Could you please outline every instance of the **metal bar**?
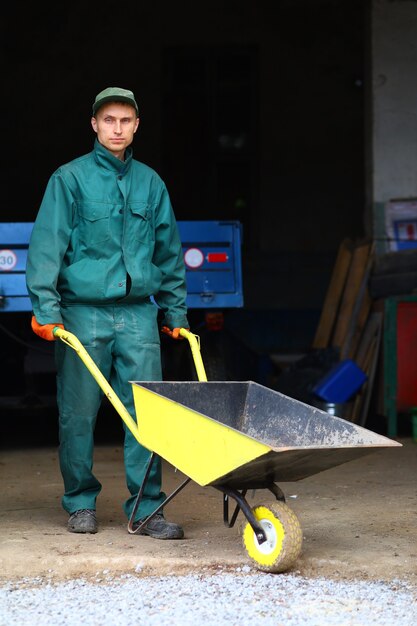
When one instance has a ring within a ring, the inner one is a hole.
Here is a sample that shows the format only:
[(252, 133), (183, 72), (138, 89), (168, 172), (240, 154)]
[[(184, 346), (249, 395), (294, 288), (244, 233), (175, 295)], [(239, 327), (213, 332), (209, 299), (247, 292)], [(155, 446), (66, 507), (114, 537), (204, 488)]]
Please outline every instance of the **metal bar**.
[[(229, 497), (231, 497), (237, 502), (239, 511), (242, 510), (248, 522), (251, 526), (255, 534), (257, 540), (260, 545), (265, 542), (267, 538), (263, 528), (256, 519), (250, 506), (246, 500), (243, 494), (234, 489), (225, 487), (220, 485), (213, 486)], [(246, 489), (244, 493), (246, 496)]]
[(76, 336), (68, 331), (56, 327), (54, 330), (54, 336), (58, 337), (66, 344), (73, 349), (79, 356), (98, 384), (105, 395), (111, 403), (136, 439), (140, 443), (139, 431), (137, 423), (129, 413), (108, 382), (88, 353)]
[[(224, 517), (224, 522), (229, 528), (233, 527), (236, 521), (238, 515), (241, 509), (239, 505), (237, 505), (234, 511), (230, 520), (230, 521)], [(245, 498), (247, 491), (247, 489), (241, 491), (241, 497)], [(228, 495), (224, 494), (224, 499), (228, 499)]]
[[(134, 515), (137, 509), (139, 504), (138, 499), (139, 493), (135, 502), (135, 506), (130, 517), (128, 525), (128, 532), (131, 534), (136, 534), (146, 526), (150, 520), (154, 518), (180, 491), (190, 482), (191, 478), (186, 478), (161, 504), (135, 528), (133, 528), (134, 522)], [(136, 506), (137, 501), (138, 505)]]
[(133, 534), (138, 531), (133, 529), (133, 525), (135, 516), (142, 498), (144, 489), (150, 473), (156, 454), (155, 452), (152, 452), (149, 458), (144, 478), (136, 498), (130, 517), (128, 523), (128, 529), (129, 533)]
[(228, 511), (229, 507), (228, 506), (228, 502), (229, 500), (228, 495), (224, 494), (223, 495), (223, 520), (225, 525), (229, 527), (230, 527), (229, 522), (229, 516)]
[[(227, 494), (223, 494), (223, 519), (224, 523), (228, 528), (232, 528), (236, 521), (239, 511), (241, 510), (239, 505), (237, 505), (229, 522), (229, 508), (228, 506), (229, 498)], [(242, 494), (243, 498), (246, 494), (247, 490), (243, 490)]]
[(206, 382), (207, 378), (204, 366), (201, 355), (199, 341), (199, 337), (186, 329), (181, 328), (180, 335), (184, 337), (188, 340), (190, 347), (196, 371), (199, 382), (200, 381)]
[(286, 499), (284, 493), (279, 486), (275, 483), (271, 483), (265, 487), (276, 497), (276, 499), (285, 503)]

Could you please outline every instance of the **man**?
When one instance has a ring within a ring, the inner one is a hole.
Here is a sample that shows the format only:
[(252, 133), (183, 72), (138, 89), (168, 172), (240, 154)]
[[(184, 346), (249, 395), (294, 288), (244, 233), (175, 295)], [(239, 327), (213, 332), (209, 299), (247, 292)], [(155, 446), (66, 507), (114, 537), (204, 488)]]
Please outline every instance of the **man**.
[[(132, 158), (131, 144), (139, 125), (138, 106), (132, 91), (111, 86), (100, 92), (94, 100), (91, 122), (96, 138), (93, 151), (64, 165), (55, 171), (49, 181), (35, 222), (29, 246), (27, 266), (27, 285), (33, 308), (32, 327), (35, 333), (47, 340), (54, 340), (53, 329), (58, 326), (76, 334), (130, 413), (135, 415), (130, 380), (162, 380), (160, 346), (157, 318), (158, 306), (163, 314), (162, 324), (171, 329), (174, 339), (180, 339), (179, 328), (187, 328), (185, 271), (181, 244), (167, 189), (157, 173), (144, 164)], [(102, 395), (100, 388), (74, 351), (58, 341), (56, 345), (57, 397), (59, 412), (59, 456), (64, 485), (63, 507), (69, 514), (68, 531), (80, 533), (97, 533), (96, 500), (102, 486), (93, 474), (93, 433)], [(149, 455), (125, 426), (124, 453), (126, 480), (130, 496), (124, 504), (125, 513), (129, 518), (144, 475)], [(135, 521), (142, 521), (164, 501), (166, 495), (161, 492), (161, 463), (154, 462)], [(161, 514), (154, 517), (140, 532), (159, 539), (178, 539), (184, 537), (180, 525), (167, 522)]]

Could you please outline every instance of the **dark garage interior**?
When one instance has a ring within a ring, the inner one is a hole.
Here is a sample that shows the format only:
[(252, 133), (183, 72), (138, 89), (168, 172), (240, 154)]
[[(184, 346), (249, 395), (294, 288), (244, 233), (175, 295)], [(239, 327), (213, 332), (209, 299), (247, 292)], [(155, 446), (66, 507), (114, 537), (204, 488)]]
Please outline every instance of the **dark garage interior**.
[[(4, 161), (2, 222), (34, 222), (49, 175), (60, 165), (91, 150), (94, 137), (90, 126), (91, 106), (95, 96), (104, 87), (118, 85), (133, 90), (139, 102), (141, 124), (133, 146), (135, 158), (153, 167), (167, 183), (177, 220), (238, 220), (242, 225), (242, 264), (244, 307), (224, 311), (224, 327), (212, 343), (229, 366), (224, 375), (237, 380), (251, 380), (305, 397), (311, 366), (323, 373), (336, 357), (331, 350), (317, 355), (312, 347), (340, 245), (345, 240), (362, 243), (370, 234), (367, 221), (366, 170), (367, 115), (366, 102), (369, 17), (368, 2), (357, 0), (275, 0), (198, 3), (139, 2), (120, 7), (105, 0), (101, 3), (14, 3), (2, 23), (6, 117), (7, 156)], [(8, 446), (18, 439), (20, 419), (35, 415), (42, 425), (29, 437), (43, 444), (56, 439), (53, 405), (38, 404), (39, 397), (53, 397), (55, 384), (51, 346), (35, 340), (30, 330), (30, 312), (0, 314), (3, 375), (1, 381), (2, 413), (17, 415), (14, 421), (1, 420), (2, 437)], [(163, 339), (163, 352), (168, 375), (186, 378), (190, 374), (179, 367), (184, 359)], [(364, 424), (385, 434), (387, 424), (378, 414), (378, 387), (376, 383)], [(97, 428), (97, 439), (119, 437), (120, 426), (105, 407)], [(306, 370), (282, 386), (281, 373), (304, 354), (311, 358)], [(199, 333), (203, 311), (190, 313), (194, 331)], [(398, 426), (407, 433), (408, 420)]]

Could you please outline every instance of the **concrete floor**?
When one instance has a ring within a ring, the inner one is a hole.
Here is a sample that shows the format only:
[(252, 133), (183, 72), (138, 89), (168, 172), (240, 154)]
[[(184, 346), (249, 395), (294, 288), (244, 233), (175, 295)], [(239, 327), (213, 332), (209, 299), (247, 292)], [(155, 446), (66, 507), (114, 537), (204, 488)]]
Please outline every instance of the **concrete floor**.
[[(95, 535), (74, 535), (66, 531), (67, 516), (61, 508), (62, 483), (59, 471), (56, 445), (9, 446), (0, 452), (0, 487), (2, 495), (0, 509), (0, 581), (25, 578), (66, 579), (76, 577), (99, 577), (101, 573), (151, 575), (253, 566), (242, 545), (241, 522), (230, 528), (223, 525), (222, 497), (215, 489), (191, 483), (166, 507), (166, 517), (182, 524), (185, 531), (185, 540), (168, 542), (128, 534), (121, 506), (126, 494), (121, 445), (106, 442), (96, 445), (95, 472), (104, 487), (97, 504), (101, 531)], [(299, 518), (304, 536), (302, 553), (294, 569), (304, 575), (338, 578), (357, 578), (387, 580), (404, 579), (417, 584), (417, 444), (410, 438), (401, 438), (402, 447), (378, 449), (365, 456), (297, 482), (281, 484), (289, 505)], [(184, 477), (164, 462), (164, 487), (169, 493)], [(267, 490), (258, 490), (248, 498), (252, 506), (272, 499)]]

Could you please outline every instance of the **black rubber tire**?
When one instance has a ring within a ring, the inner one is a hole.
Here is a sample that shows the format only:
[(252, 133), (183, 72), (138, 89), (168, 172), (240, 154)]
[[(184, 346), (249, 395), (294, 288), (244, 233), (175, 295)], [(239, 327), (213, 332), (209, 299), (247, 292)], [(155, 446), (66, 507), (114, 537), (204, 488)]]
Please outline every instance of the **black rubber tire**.
[(417, 249), (408, 249), (406, 250), (401, 250), (394, 252), (389, 252), (375, 257), (372, 271), (373, 275), (408, 273), (412, 272), (417, 273)]
[(369, 285), (369, 293), (373, 299), (388, 297), (394, 295), (408, 295), (414, 293), (417, 289), (417, 271), (394, 274), (383, 274), (370, 276)]

